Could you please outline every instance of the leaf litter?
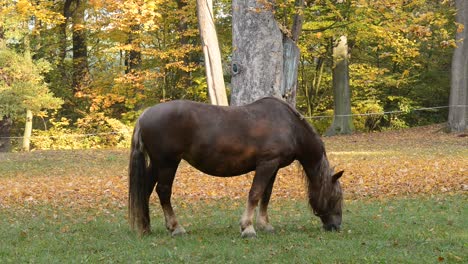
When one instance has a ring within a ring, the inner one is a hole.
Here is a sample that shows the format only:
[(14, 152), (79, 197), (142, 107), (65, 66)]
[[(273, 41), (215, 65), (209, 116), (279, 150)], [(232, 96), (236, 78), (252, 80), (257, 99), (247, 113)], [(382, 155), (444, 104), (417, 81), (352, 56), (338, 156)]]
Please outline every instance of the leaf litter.
[[(441, 125), (435, 125), (426, 127), (396, 131), (376, 133), (368, 133), (326, 138), (324, 140), (331, 164), (336, 166), (334, 170), (346, 170), (341, 180), (346, 199), (375, 198), (383, 198), (422, 195), (467, 193), (468, 189), (468, 138), (457, 134), (447, 134), (440, 131)], [(0, 208), (18, 208), (44, 204), (55, 207), (92, 208), (105, 212), (111, 209), (126, 207), (128, 188), (127, 170), (128, 162), (128, 150), (68, 150), (66, 151), (42, 151), (27, 153), (14, 153), (0, 154)], [(187, 202), (198, 201), (208, 202), (223, 199), (242, 201), (246, 199), (254, 174), (250, 173), (243, 177), (222, 178), (206, 176), (183, 161), (179, 167), (174, 185), (173, 200), (178, 204), (184, 206)], [(272, 200), (303, 200), (306, 196), (302, 169), (297, 162), (279, 171), (272, 195)], [(152, 195), (151, 203), (158, 203), (157, 195)]]

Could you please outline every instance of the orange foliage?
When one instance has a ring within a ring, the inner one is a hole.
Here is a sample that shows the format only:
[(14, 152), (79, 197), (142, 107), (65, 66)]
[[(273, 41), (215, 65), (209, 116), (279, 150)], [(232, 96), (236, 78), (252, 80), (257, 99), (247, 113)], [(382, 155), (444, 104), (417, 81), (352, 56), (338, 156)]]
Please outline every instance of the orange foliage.
[[(428, 127), (417, 130), (407, 130), (400, 132), (390, 132), (325, 138), (329, 158), (338, 170), (345, 169), (345, 174), (342, 179), (343, 188), (345, 192), (345, 199), (357, 199), (365, 197), (382, 198), (401, 196), (464, 193), (468, 190), (468, 137), (437, 132), (438, 127)], [(45, 160), (60, 156), (66, 155), (77, 164), (70, 164), (70, 168), (39, 169), (0, 178), (0, 208), (40, 204), (84, 208), (95, 208), (105, 210), (125, 207), (127, 199), (127, 151), (112, 151), (112, 155), (118, 155), (125, 163), (114, 165), (107, 165), (110, 151), (76, 152), (49, 152), (22, 154), (21, 159), (30, 157), (32, 162), (36, 161), (28, 155), (37, 157), (42, 154)], [(221, 178), (207, 176), (183, 162), (179, 168), (174, 187), (173, 200), (182, 205), (195, 201), (211, 201), (224, 198), (232, 199), (236, 205), (245, 201), (253, 176), (253, 172), (245, 177)], [(300, 165), (294, 164), (280, 170), (273, 192), (272, 200), (284, 199), (305, 201), (306, 194)], [(157, 197), (153, 194), (152, 199), (153, 206), (158, 206)]]

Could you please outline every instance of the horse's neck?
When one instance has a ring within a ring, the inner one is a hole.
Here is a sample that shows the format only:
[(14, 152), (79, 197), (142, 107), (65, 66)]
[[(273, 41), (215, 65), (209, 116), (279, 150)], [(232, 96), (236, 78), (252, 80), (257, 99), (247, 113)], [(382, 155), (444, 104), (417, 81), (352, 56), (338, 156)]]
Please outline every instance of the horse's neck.
[(303, 136), (300, 141), (299, 145), (301, 149), (301, 156), (300, 158), (302, 163), (307, 166), (315, 166), (316, 164), (321, 162), (322, 158), (326, 158), (324, 146), (322, 141), (317, 135), (313, 134), (312, 135), (308, 134), (307, 136)]

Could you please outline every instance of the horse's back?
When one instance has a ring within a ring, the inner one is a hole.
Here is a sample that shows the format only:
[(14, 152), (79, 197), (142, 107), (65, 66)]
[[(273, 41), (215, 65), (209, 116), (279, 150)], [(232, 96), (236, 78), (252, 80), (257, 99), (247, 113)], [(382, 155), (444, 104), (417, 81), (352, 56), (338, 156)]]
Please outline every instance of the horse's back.
[(197, 168), (209, 174), (223, 176), (234, 176), (254, 170), (258, 163), (268, 159), (276, 159), (281, 160), (281, 165), (287, 165), (294, 160), (296, 142), (295, 139), (294, 122), (297, 118), (288, 105), (276, 99), (262, 99), (246, 106), (234, 107), (222, 107), (187, 101), (174, 101), (157, 105), (146, 110), (139, 119), (143, 139), (150, 155), (156, 158), (163, 157), (169, 157), (177, 159), (184, 159)]

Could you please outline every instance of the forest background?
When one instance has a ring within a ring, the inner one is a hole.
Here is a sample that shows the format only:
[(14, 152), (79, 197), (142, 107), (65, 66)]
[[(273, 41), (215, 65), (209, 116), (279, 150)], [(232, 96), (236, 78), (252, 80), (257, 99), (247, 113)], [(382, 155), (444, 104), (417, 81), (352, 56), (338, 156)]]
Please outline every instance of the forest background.
[[(195, 0), (76, 0), (52, 1), (0, 0), (0, 130), (3, 137), (11, 137), (14, 148), (19, 148), (15, 141), (21, 140), (26, 120), (33, 115), (32, 149), (110, 147), (127, 146), (132, 125), (143, 109), (151, 105), (175, 99), (185, 99), (208, 102), (204, 58), (200, 42)], [(394, 114), (358, 115), (352, 118), (356, 131), (385, 130), (445, 122), (447, 118), (450, 87), (450, 68), (456, 33), (463, 30), (463, 25), (455, 23), (455, 1), (421, 0), (410, 1), (396, 0), (374, 1), (359, 0), (341, 1), (318, 0), (305, 2), (303, 30), (297, 43), (301, 53), (298, 75), (296, 106), (321, 133), (332, 123), (333, 109), (332, 69), (333, 63), (332, 52), (335, 38), (347, 34), (350, 57), (350, 79), (352, 112), (356, 114), (377, 113), (398, 111)], [(230, 89), (232, 42), (231, 19), (231, 0), (214, 1), (216, 24), (228, 94)], [(297, 12), (293, 0), (276, 1), (274, 8), (276, 18), (286, 32), (292, 15)], [(443, 107), (425, 111), (412, 111), (421, 107)]]

